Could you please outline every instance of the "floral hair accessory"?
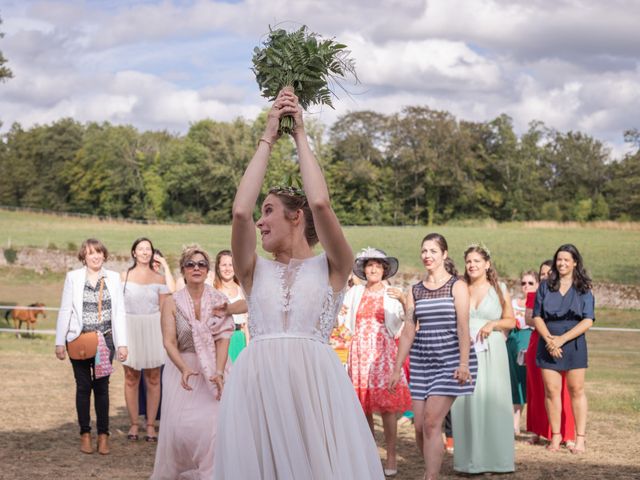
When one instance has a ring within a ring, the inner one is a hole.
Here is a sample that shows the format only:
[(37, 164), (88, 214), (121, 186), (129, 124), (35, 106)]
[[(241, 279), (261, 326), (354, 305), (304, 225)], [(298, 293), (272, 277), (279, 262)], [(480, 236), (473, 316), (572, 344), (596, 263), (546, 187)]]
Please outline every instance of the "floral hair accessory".
[(281, 194), (294, 197), (306, 197), (304, 191), (300, 188), (284, 185), (279, 185), (270, 188), (268, 192), (270, 194)]
[(293, 173), (287, 173), (282, 179), (281, 183), (269, 189), (268, 194), (281, 194), (293, 197), (306, 197), (306, 195), (302, 188), (302, 184), (301, 180), (297, 174)]
[(467, 246), (465, 250), (465, 252), (467, 252), (471, 250), (480, 250), (486, 253), (487, 257), (491, 258), (491, 252), (487, 246), (482, 242), (477, 242), (479, 243), (472, 243)]

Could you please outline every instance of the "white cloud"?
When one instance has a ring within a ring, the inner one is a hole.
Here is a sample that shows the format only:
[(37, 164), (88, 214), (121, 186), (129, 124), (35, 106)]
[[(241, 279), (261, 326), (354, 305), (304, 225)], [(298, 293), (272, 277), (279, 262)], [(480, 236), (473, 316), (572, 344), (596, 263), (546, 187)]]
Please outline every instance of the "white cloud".
[(447, 110), (463, 120), (485, 121), (507, 112), (520, 132), (533, 120), (543, 120), (548, 126), (564, 130), (581, 130), (611, 144), (614, 154), (623, 151), (622, 133), (625, 128), (638, 127), (637, 113), (640, 109), (640, 61), (638, 57), (640, 2), (621, 0), (531, 0), (523, 3), (504, 0), (439, 0), (323, 1), (248, 0), (238, 3), (207, 1), (90, 2), (81, 0), (37, 2), (9, 0), (0, 12), (6, 37), (0, 41), (0, 47), (16, 77), (0, 86), (0, 116), (5, 130), (15, 120), (26, 127), (68, 116), (81, 120), (130, 123), (142, 129), (151, 128), (185, 132), (190, 123), (206, 117), (227, 121), (238, 116), (253, 118), (265, 105), (249, 70), (252, 48), (262, 40), (269, 24), (294, 28), (304, 23), (327, 36), (334, 36), (351, 47), (362, 85), (349, 88), (353, 97), (342, 95), (334, 110), (315, 107), (313, 115), (328, 124), (349, 110), (371, 109), (387, 113), (398, 112), (404, 105), (422, 105)]

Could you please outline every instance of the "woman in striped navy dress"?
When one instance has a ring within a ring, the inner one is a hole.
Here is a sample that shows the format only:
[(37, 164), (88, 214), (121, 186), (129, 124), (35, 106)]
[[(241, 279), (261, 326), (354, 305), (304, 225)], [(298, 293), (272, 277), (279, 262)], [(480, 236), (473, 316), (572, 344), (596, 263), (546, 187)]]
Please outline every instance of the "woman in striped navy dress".
[(448, 257), (448, 246), (445, 238), (437, 233), (426, 235), (422, 242), (421, 257), (427, 273), (426, 279), (413, 286), (412, 293), (407, 300), (407, 318), (413, 320), (415, 328), (408, 328), (410, 324), (406, 325), (402, 333), (396, 365), (390, 381), (390, 389), (394, 389), (400, 378), (402, 365), (410, 352), (410, 386), (415, 417), (416, 443), (424, 456), (426, 467), (425, 479), (436, 479), (439, 473), (444, 452), (442, 437), (442, 423), (456, 397), (473, 394), (474, 386), (473, 380), (477, 371), (477, 359), (471, 348), (469, 329), (469, 294), (466, 284), (458, 279), (454, 264)]

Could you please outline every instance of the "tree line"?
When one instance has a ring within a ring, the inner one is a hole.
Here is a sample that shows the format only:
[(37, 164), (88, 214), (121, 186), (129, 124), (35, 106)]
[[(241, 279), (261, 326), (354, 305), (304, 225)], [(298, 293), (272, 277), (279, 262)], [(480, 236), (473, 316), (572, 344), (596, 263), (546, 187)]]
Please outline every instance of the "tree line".
[[(511, 119), (506, 114), (485, 122), (461, 121), (448, 112), (412, 105), (390, 115), (369, 111), (348, 112), (328, 128), (312, 119), (305, 122), (312, 146), (325, 172), (336, 212), (344, 224), (367, 225), (404, 225), (431, 224), (470, 218), (490, 218), (500, 221), (539, 220), (640, 220), (640, 133), (636, 128), (625, 132), (625, 139), (634, 149), (622, 159), (612, 161), (604, 143), (579, 131), (561, 132), (534, 121), (522, 135), (516, 135)], [(69, 118), (26, 129), (15, 123), (2, 137), (0, 144), (0, 205), (26, 207), (137, 219), (217, 223), (229, 223), (235, 189), (263, 131), (266, 117), (264, 113), (252, 122), (238, 119), (227, 123), (208, 119), (193, 123), (184, 136), (161, 131), (138, 131), (135, 127), (100, 123), (81, 123)], [(282, 138), (273, 148), (266, 185), (274, 185), (297, 172), (295, 149), (289, 138)]]

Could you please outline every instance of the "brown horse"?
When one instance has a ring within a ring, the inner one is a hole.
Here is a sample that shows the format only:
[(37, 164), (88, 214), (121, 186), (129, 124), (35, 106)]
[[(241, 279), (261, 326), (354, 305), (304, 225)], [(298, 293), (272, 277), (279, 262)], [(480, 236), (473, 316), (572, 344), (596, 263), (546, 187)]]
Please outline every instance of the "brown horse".
[(14, 329), (17, 330), (16, 335), (20, 339), (20, 333), (19, 331), (23, 322), (26, 323), (27, 332), (34, 336), (34, 327), (38, 317), (41, 314), (45, 320), (47, 317), (44, 309), (45, 305), (42, 303), (34, 303), (28, 306), (32, 308), (17, 307), (7, 312), (4, 317), (8, 320), (10, 316), (14, 325)]

